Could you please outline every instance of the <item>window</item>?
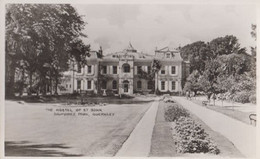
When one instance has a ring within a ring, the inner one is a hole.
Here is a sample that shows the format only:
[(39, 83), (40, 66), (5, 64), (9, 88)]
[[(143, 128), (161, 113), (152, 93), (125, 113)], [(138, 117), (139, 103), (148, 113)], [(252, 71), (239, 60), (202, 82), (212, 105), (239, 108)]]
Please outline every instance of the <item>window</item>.
[(172, 90), (175, 90), (176, 88), (176, 82), (174, 81), (172, 81)]
[(102, 89), (106, 89), (107, 85), (107, 82), (106, 81), (102, 81), (101, 89), (102, 87)]
[(112, 89), (117, 89), (117, 81), (114, 80), (112, 83)]
[(153, 89), (153, 81), (148, 81), (147, 89)]
[(141, 74), (142, 68), (141, 66), (137, 66), (137, 74)]
[(107, 66), (103, 66), (103, 74), (107, 74)]
[(77, 89), (81, 89), (81, 80), (77, 80)]
[(147, 69), (148, 74), (152, 73), (151, 72), (151, 66), (148, 66)]
[(123, 72), (126, 73), (130, 73), (130, 65), (128, 64), (123, 64), (122, 68), (123, 66)]
[(165, 66), (162, 66), (161, 70), (161, 74), (165, 74), (166, 70), (165, 72)]
[(174, 66), (172, 66), (171, 70), (171, 74), (176, 74), (176, 67)]
[(165, 90), (165, 81), (161, 81), (161, 90)]
[(142, 88), (142, 82), (141, 81), (137, 81), (137, 88), (140, 89)]
[(117, 74), (117, 66), (113, 66), (113, 74)]
[(87, 89), (91, 89), (91, 80), (88, 80), (87, 83)]
[(88, 66), (88, 73), (89, 75), (92, 71), (92, 66), (90, 66), (92, 65)]
[(166, 58), (170, 58), (170, 53), (167, 53), (166, 56)]
[(79, 65), (81, 64), (77, 65), (77, 73), (81, 73), (81, 65)]

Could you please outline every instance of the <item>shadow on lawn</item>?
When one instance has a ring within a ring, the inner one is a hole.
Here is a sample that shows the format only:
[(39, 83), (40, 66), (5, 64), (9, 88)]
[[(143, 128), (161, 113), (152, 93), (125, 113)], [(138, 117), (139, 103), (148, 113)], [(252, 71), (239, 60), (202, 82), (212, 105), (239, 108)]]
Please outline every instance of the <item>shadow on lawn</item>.
[[(14, 142), (12, 141), (8, 141), (6, 142), (5, 143), (5, 156), (29, 156), (34, 157), (32, 156), (45, 157), (54, 157), (52, 156), (59, 157), (71, 157), (76, 156), (74, 157), (81, 156), (83, 155), (75, 154), (70, 154), (60, 151), (56, 150), (58, 149), (68, 149), (71, 147), (66, 146), (63, 144), (33, 144), (27, 141)], [(51, 150), (51, 149), (55, 149), (55, 150)], [(46, 150), (47, 149), (49, 150)]]

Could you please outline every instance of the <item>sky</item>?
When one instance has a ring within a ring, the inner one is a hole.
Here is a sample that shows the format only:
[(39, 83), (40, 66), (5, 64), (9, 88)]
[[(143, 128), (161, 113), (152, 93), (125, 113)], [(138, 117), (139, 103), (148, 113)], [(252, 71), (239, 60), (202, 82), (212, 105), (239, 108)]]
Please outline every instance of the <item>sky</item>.
[(73, 4), (79, 14), (84, 16), (83, 18), (87, 23), (84, 32), (88, 37), (83, 39), (86, 44), (90, 44), (92, 50), (98, 50), (101, 45), (105, 54), (121, 51), (128, 47), (130, 41), (134, 48), (141, 52), (150, 54), (154, 54), (154, 49), (159, 48), (168, 47), (172, 49), (198, 41), (202, 41), (209, 42), (215, 38), (227, 35), (233, 35), (237, 37), (242, 47), (246, 47), (250, 54), (250, 46), (256, 45), (255, 41), (251, 36), (251, 24), (256, 24), (256, 8), (252, 5), (237, 5), (209, 4), (205, 5), (201, 4)]

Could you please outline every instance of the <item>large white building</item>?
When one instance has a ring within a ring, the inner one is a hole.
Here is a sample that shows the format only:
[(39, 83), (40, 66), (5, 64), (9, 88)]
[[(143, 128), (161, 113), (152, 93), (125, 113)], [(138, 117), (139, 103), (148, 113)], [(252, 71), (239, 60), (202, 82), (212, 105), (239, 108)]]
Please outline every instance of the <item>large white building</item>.
[[(76, 62), (71, 62), (71, 70), (65, 73), (61, 84), (63, 89), (59, 89), (61, 94), (66, 93), (80, 92), (92, 94), (107, 94), (111, 93), (116, 94), (128, 94), (130, 95), (134, 93), (152, 93), (156, 90), (157, 93), (164, 93), (175, 94), (182, 91), (183, 82), (189, 73), (189, 63), (182, 60), (179, 50), (171, 50), (167, 47), (159, 50), (155, 50), (155, 54), (151, 55), (138, 52), (130, 45), (128, 48), (120, 52), (105, 55), (101, 58), (98, 57), (98, 52), (92, 51), (87, 59), (87, 66), (79, 67)], [(161, 66), (160, 70), (152, 77), (153, 62), (158, 62)]]

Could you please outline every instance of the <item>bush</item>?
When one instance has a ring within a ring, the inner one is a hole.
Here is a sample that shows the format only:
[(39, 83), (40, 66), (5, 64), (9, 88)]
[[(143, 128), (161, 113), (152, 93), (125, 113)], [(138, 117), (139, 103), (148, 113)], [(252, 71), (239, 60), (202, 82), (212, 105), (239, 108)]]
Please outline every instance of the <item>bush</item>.
[(171, 122), (178, 120), (181, 117), (188, 117), (189, 115), (189, 114), (186, 109), (185, 109), (181, 107), (176, 104), (174, 105), (169, 106), (165, 112), (164, 116), (166, 121)]
[(218, 154), (221, 152), (209, 137), (208, 135), (201, 126), (195, 123), (191, 118), (187, 117), (181, 117), (176, 121), (176, 125), (175, 127), (177, 134), (178, 138), (176, 143), (177, 147), (177, 151), (181, 153), (207, 153)]
[(256, 104), (256, 95), (255, 94), (251, 94), (249, 98), (249, 101), (252, 103)]
[(238, 92), (238, 93), (234, 95), (233, 99), (235, 102), (244, 103), (249, 103), (250, 101), (249, 102), (250, 93), (248, 92), (242, 91), (244, 92)]

